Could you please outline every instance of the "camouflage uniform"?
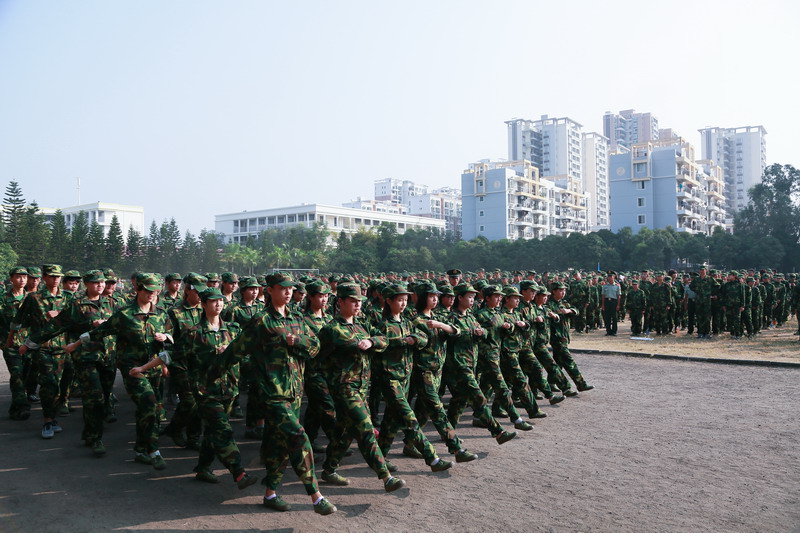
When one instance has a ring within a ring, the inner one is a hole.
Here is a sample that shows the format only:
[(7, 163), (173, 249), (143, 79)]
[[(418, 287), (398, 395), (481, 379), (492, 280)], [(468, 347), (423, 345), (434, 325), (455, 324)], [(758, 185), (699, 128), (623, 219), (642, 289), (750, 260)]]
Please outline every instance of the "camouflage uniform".
[[(569, 350), (570, 334), (570, 316), (575, 310), (565, 299), (558, 301), (552, 300), (548, 301), (546, 305), (547, 309), (559, 315), (559, 320), (551, 320), (550, 342), (553, 350), (553, 357), (558, 364), (572, 379), (575, 383), (579, 391), (587, 390), (589, 387), (578, 368)], [(572, 313), (562, 315), (561, 311), (572, 311)], [(557, 288), (560, 286), (556, 285), (553, 287)]]
[[(336, 430), (336, 408), (328, 382), (330, 371), (329, 363), (323, 356), (319, 355), (308, 362), (305, 374), (305, 387), (308, 403), (303, 423), (312, 445), (317, 438), (319, 427), (323, 429), (330, 442)], [(307, 308), (303, 314), (304, 321), (316, 335), (330, 319), (323, 311), (322, 316), (316, 316)], [(313, 288), (308, 290), (317, 290)]]
[(631, 331), (632, 335), (637, 336), (642, 334), (642, 322), (645, 311), (648, 306), (647, 296), (645, 292), (639, 288), (638, 281), (632, 284), (632, 288), (628, 291), (626, 299), (626, 308), (629, 314), (631, 323)]
[(168, 314), (173, 333), (175, 344), (169, 368), (171, 382), (180, 400), (170, 422), (164, 429), (164, 434), (181, 438), (184, 431), (186, 431), (187, 443), (196, 449), (199, 444), (202, 428), (202, 419), (198, 411), (193, 392), (195, 384), (191, 382), (188, 371), (186, 356), (186, 332), (198, 324), (203, 313), (202, 308), (198, 303), (194, 308), (184, 301), (168, 310)]
[[(540, 411), (534, 395), (529, 385), (527, 376), (522, 370), (519, 359), (519, 354), (527, 339), (526, 333), (530, 326), (526, 321), (525, 327), (517, 326), (516, 321), (525, 322), (520, 312), (516, 309), (510, 309), (504, 306), (503, 314), (507, 323), (511, 324), (510, 328), (501, 330), (500, 334), (502, 339), (500, 360), (502, 373), (507, 382), (511, 384), (513, 396), (521, 402), (529, 417), (533, 418)], [(506, 295), (513, 294), (519, 295), (514, 288), (509, 291), (505, 291)]]
[(725, 282), (720, 289), (720, 296), (722, 308), (726, 316), (726, 322), (728, 329), (733, 337), (741, 337), (743, 333), (742, 329), (741, 314), (744, 310), (745, 304), (745, 290), (743, 284), (737, 279)]
[[(27, 330), (23, 329), (11, 330), (11, 326), (17, 312), (25, 297), (24, 286), (21, 295), (14, 296), (10, 287), (2, 294), (0, 301), (0, 334), (6, 341), (3, 347), (3, 354), (10, 376), (9, 383), (11, 394), (11, 404), (9, 410), (9, 414), (12, 419), (23, 420), (28, 418), (30, 413), (30, 404), (27, 398), (25, 385), (31, 366), (31, 354), (19, 355), (19, 347), (24, 341), (27, 335)], [(24, 268), (12, 269), (11, 273), (23, 274), (28, 275)]]
[(649, 297), (649, 303), (651, 311), (651, 325), (658, 335), (663, 335), (669, 333), (671, 329), (669, 314), (674, 305), (673, 294), (672, 287), (662, 280), (651, 286)]
[[(522, 330), (523, 341), (519, 353), (519, 362), (522, 370), (529, 380), (530, 388), (538, 390), (548, 399), (554, 396), (553, 389), (548, 380), (548, 373), (535, 354), (534, 347), (537, 332), (535, 322), (536, 318), (539, 314), (534, 302), (526, 302), (523, 300), (520, 305), (522, 319), (531, 326)], [(524, 288), (525, 284), (520, 286)], [(547, 351), (546, 344), (545, 351)]]
[(475, 314), (477, 319), (485, 334), (479, 340), (478, 372), (480, 376), (480, 383), (484, 394), (488, 396), (491, 389), (495, 396), (492, 407), (492, 416), (501, 416), (501, 410), (505, 412), (511, 421), (517, 421), (520, 417), (513, 401), (512, 392), (504, 379), (500, 363), (500, 355), (502, 343), (501, 333), (505, 319), (498, 308), (492, 309), (485, 307)]
[(690, 289), (696, 293), (695, 302), (695, 310), (697, 321), (697, 326), (698, 336), (703, 337), (709, 336), (711, 332), (711, 320), (712, 306), (711, 308), (712, 296), (716, 293), (717, 281), (709, 276), (694, 278), (690, 284)]

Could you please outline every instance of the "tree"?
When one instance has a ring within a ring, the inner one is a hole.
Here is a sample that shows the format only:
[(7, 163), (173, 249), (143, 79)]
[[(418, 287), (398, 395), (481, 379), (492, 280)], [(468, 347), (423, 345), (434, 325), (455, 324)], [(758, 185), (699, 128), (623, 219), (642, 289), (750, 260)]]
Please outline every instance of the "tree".
[(61, 210), (57, 210), (54, 214), (51, 226), (49, 244), (47, 252), (48, 260), (61, 265), (65, 265), (68, 261), (70, 254), (70, 234), (66, 224), (66, 220)]
[(30, 207), (26, 208), (20, 218), (20, 225), (18, 233), (19, 241), (17, 251), (19, 255), (19, 260), (28, 265), (40, 265), (48, 260), (46, 253), (48, 246), (50, 234), (50, 229), (39, 210), (37, 203), (33, 202)]
[(199, 235), (199, 260), (197, 267), (199, 273), (219, 271), (220, 263), (220, 257), (223, 246), (222, 237), (214, 232), (203, 229)]
[(17, 254), (8, 243), (0, 243), (0, 270), (5, 276), (14, 267), (21, 264)]
[(68, 269), (82, 269), (86, 261), (86, 257), (89, 229), (88, 217), (86, 211), (81, 211), (75, 216), (70, 237), (70, 252), (64, 267)]
[(119, 222), (118, 217), (114, 214), (110, 224), (108, 233), (105, 240), (105, 265), (117, 271), (122, 268), (124, 259), (125, 244), (123, 238), (121, 226)]
[(82, 267), (82, 271), (92, 269), (102, 268), (106, 261), (106, 244), (104, 236), (104, 232), (102, 227), (96, 220), (91, 222), (89, 233), (87, 238), (86, 257), (86, 262)]
[(3, 218), (5, 237), (14, 250), (18, 250), (20, 243), (20, 230), (22, 223), (22, 217), (25, 211), (25, 200), (18, 182), (12, 180), (7, 187), (3, 204)]
[(158, 272), (161, 261), (160, 240), (160, 233), (159, 228), (156, 224), (155, 220), (153, 220), (150, 225), (149, 234), (145, 241), (146, 255), (145, 269), (149, 272)]
[(128, 232), (126, 240), (125, 263), (128, 273), (132, 273), (136, 271), (140, 271), (142, 267), (144, 247), (143, 238), (141, 234), (132, 226), (130, 226)]

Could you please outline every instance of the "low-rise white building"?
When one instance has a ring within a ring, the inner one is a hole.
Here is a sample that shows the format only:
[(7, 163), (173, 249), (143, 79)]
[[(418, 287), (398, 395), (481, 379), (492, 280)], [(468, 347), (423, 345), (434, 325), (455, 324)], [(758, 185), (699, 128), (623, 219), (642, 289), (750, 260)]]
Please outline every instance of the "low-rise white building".
[[(121, 226), (123, 236), (125, 236), (131, 227), (141, 234), (145, 232), (144, 210), (143, 206), (135, 206), (104, 202), (95, 202), (60, 209), (64, 216), (67, 228), (71, 230), (81, 210), (86, 213), (89, 225), (96, 221), (103, 229), (105, 236), (108, 232), (112, 218), (116, 215)], [(52, 222), (58, 208), (42, 207), (40, 211), (48, 222)]]

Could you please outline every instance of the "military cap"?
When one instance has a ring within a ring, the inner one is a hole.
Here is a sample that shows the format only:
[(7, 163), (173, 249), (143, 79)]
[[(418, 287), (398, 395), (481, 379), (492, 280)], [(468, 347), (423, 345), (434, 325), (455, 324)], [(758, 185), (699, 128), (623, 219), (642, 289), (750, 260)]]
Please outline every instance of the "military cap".
[(471, 292), (474, 293), (478, 292), (472, 285), (464, 283), (459, 284), (452, 288), (455, 295), (463, 295)]
[(337, 274), (330, 274), (332, 275), (328, 276), (328, 281), (331, 282), (337, 282), (341, 279), (340, 278)]
[(782, 273), (776, 273), (775, 276), (777, 278), (784, 278), (784, 274)]
[(309, 296), (317, 294), (331, 294), (331, 290), (328, 284), (321, 280), (313, 280), (305, 284), (305, 290)]
[(257, 288), (261, 287), (255, 277), (243, 277), (239, 279), (239, 289), (240, 291), (247, 288)]
[(482, 296), (489, 296), (495, 294), (502, 293), (502, 288), (498, 285), (486, 284), (481, 290)]
[(796, 279), (797, 277), (798, 276), (794, 273), (789, 274), (789, 279)]
[(730, 271), (729, 271), (727, 275), (729, 276), (733, 276), (738, 277), (739, 275), (738, 271), (732, 270)]
[(517, 288), (511, 285), (504, 287), (502, 291), (504, 296), (504, 297), (517, 296), (522, 297), (521, 293), (517, 290)]
[(298, 278), (301, 283), (307, 284), (314, 280), (314, 279), (307, 275), (303, 275)]
[(63, 277), (66, 279), (81, 279), (82, 276), (78, 270), (69, 270), (65, 272), (64, 273)]
[(337, 286), (337, 298), (341, 299), (348, 298), (352, 298), (363, 301), (367, 298), (361, 293), (361, 287), (353, 283), (342, 283)]
[(182, 280), (182, 277), (180, 273), (170, 273), (165, 276), (165, 279), (167, 282), (179, 280)]
[(547, 288), (543, 286), (538, 286), (536, 289), (536, 294), (540, 294), (548, 296), (552, 294), (547, 290)]
[(200, 274), (193, 272), (189, 272), (183, 279), (184, 284), (190, 288), (198, 291), (202, 291), (206, 286), (208, 279), (204, 276)]
[(382, 294), (384, 298), (390, 298), (401, 295), (406, 295), (411, 294), (406, 288), (403, 284), (397, 283), (393, 283), (386, 286), (382, 289)]
[(432, 282), (424, 281), (416, 284), (414, 290), (418, 296), (425, 294), (443, 294)]
[(719, 273), (717, 269), (710, 269), (709, 273), (712, 275), (715, 275)]
[(139, 273), (136, 277), (136, 284), (137, 290), (157, 291), (161, 289), (161, 284), (158, 277), (153, 273)]
[(550, 289), (552, 290), (559, 289), (565, 289), (567, 288), (565, 284), (564, 283), (559, 281), (556, 281), (551, 283)]
[(102, 270), (97, 269), (95, 270), (90, 270), (84, 273), (82, 279), (84, 283), (101, 282), (106, 281), (106, 278)]
[(305, 284), (299, 281), (296, 281), (293, 285), (295, 289), (295, 291), (302, 293), (306, 293)]
[(221, 281), (219, 274), (214, 272), (207, 272), (204, 277), (207, 279), (207, 282), (214, 282)]
[(750, 276), (749, 275), (746, 279), (746, 282), (754, 282), (756, 281), (754, 277)]
[(489, 285), (488, 281), (484, 279), (481, 279), (476, 281), (473, 285), (478, 291), (482, 291), (485, 287)]
[(104, 270), (103, 268), (103, 273), (106, 279), (107, 283), (111, 282), (115, 283), (117, 282), (119, 278), (118, 277), (113, 270), (109, 268), (105, 268)]
[(455, 294), (453, 288), (448, 283), (447, 285), (438, 287), (441, 293), (441, 295), (453, 295)]
[(271, 287), (278, 285), (284, 287), (293, 287), (295, 283), (291, 275), (284, 273), (278, 272), (267, 276), (266, 281), (268, 286)]
[(221, 280), (222, 282), (231, 283), (238, 283), (239, 279), (238, 275), (232, 272), (224, 272), (221, 276)]
[(263, 287), (264, 286), (266, 286), (266, 276), (264, 275), (257, 275), (256, 278), (257, 282)]
[(63, 273), (61, 265), (53, 264), (46, 264), (42, 266), (42, 275), (59, 276), (59, 277), (63, 276)]
[(42, 270), (38, 267), (27, 267), (27, 271), (29, 276), (35, 278), (40, 278), (42, 275)]
[(520, 287), (520, 291), (522, 291), (530, 289), (536, 289), (538, 285), (535, 281), (531, 280), (522, 280), (519, 285)]
[(207, 287), (198, 293), (202, 301), (204, 302), (208, 300), (220, 299), (224, 299), (224, 296), (219, 288), (215, 287)]
[(451, 269), (446, 272), (449, 277), (456, 277), (462, 275), (462, 271), (461, 271), (458, 269)]
[[(636, 284), (637, 286), (640, 282), (640, 280), (635, 278), (630, 281), (631, 284)], [(688, 274), (687, 276), (684, 277), (688, 277)]]
[(8, 274), (9, 276), (10, 277), (14, 275), (29, 275), (28, 271), (25, 267), (19, 266), (18, 266), (11, 269)]

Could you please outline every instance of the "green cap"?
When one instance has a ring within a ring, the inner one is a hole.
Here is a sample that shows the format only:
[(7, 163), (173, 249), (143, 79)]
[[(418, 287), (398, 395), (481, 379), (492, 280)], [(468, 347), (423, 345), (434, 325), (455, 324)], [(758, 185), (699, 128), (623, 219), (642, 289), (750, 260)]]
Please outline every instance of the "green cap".
[(305, 284), (299, 281), (296, 281), (293, 285), (295, 289), (296, 292), (305, 293), (306, 293)]
[(505, 286), (502, 291), (504, 296), (504, 297), (517, 296), (521, 297), (522, 296), (515, 286)]
[(256, 278), (257, 282), (263, 287), (266, 286), (266, 276), (264, 275), (257, 275)]
[(390, 284), (383, 288), (382, 292), (383, 298), (391, 298), (403, 294), (407, 295), (411, 294), (406, 288), (403, 284), (398, 283)]
[(180, 273), (170, 273), (166, 275), (165, 279), (168, 283), (169, 282), (177, 280), (179, 281), (183, 279)]
[(440, 289), (442, 295), (454, 295), (455, 293), (451, 285), (447, 284), (440, 287), (439, 286), (439, 291)]
[(116, 282), (120, 279), (118, 277), (112, 269), (108, 268), (102, 270), (105, 278), (107, 282)]
[(477, 291), (471, 284), (461, 283), (452, 288), (455, 295), (462, 295), (466, 294), (470, 292), (477, 294)]
[(139, 273), (136, 278), (136, 284), (137, 290), (157, 291), (161, 290), (161, 284), (159, 278), (156, 274), (152, 273)]
[(106, 281), (106, 278), (102, 270), (88, 270), (83, 276), (83, 280), (85, 283), (98, 282)]
[(550, 290), (561, 289), (567, 289), (566, 285), (562, 282), (558, 281), (551, 283)]
[(532, 280), (522, 280), (520, 283), (520, 291), (522, 291), (530, 289), (536, 289), (538, 286), (536, 282)]
[(284, 287), (293, 287), (295, 283), (293, 279), (289, 274), (277, 272), (267, 276), (266, 281), (268, 286), (271, 287), (278, 285)]
[(12, 268), (9, 272), (9, 277), (13, 276), (14, 275), (29, 275), (29, 274), (28, 270), (24, 267), (20, 266), (19, 266)]
[(221, 281), (227, 283), (237, 283), (240, 281), (238, 275), (232, 272), (224, 272), (221, 277)]
[(361, 287), (355, 284), (351, 283), (343, 283), (338, 285), (337, 286), (337, 298), (341, 299), (346, 298), (354, 298), (362, 301), (367, 298), (361, 294)]
[(552, 294), (547, 290), (547, 288), (543, 286), (538, 286), (536, 289), (536, 293), (537, 295), (540, 294), (548, 296)]
[(447, 271), (447, 275), (450, 277), (456, 277), (462, 275), (462, 271), (461, 271), (458, 269), (451, 269)]
[(501, 293), (502, 291), (501, 287), (497, 285), (492, 285), (488, 284), (482, 288), (481, 291), (484, 297), (492, 295)]
[(219, 288), (213, 287), (207, 287), (198, 293), (202, 301), (204, 302), (210, 299), (223, 299), (224, 297)]
[(67, 270), (69, 271), (64, 272), (64, 278), (67, 279), (81, 279), (82, 276), (78, 270)]
[(305, 284), (305, 290), (309, 296), (317, 294), (331, 294), (331, 290), (328, 284), (321, 280), (313, 280)]
[(30, 277), (39, 278), (42, 276), (42, 270), (38, 267), (27, 267), (27, 272)]
[(199, 291), (201, 291), (207, 287), (207, 283), (208, 279), (204, 276), (198, 273), (194, 272), (189, 272), (183, 279), (184, 284), (189, 288)]
[(61, 265), (53, 264), (46, 264), (42, 266), (42, 275), (59, 276), (59, 277), (63, 276), (63, 273)]
[(221, 281), (220, 278), (219, 274), (214, 272), (210, 272), (205, 274), (205, 278), (207, 279), (207, 282), (212, 282)]
[(424, 294), (442, 294), (442, 292), (432, 283), (428, 281), (420, 281), (415, 285), (414, 290), (417, 295), (421, 296)]
[(247, 288), (260, 288), (261, 286), (255, 277), (243, 277), (239, 279), (239, 290), (241, 291)]

